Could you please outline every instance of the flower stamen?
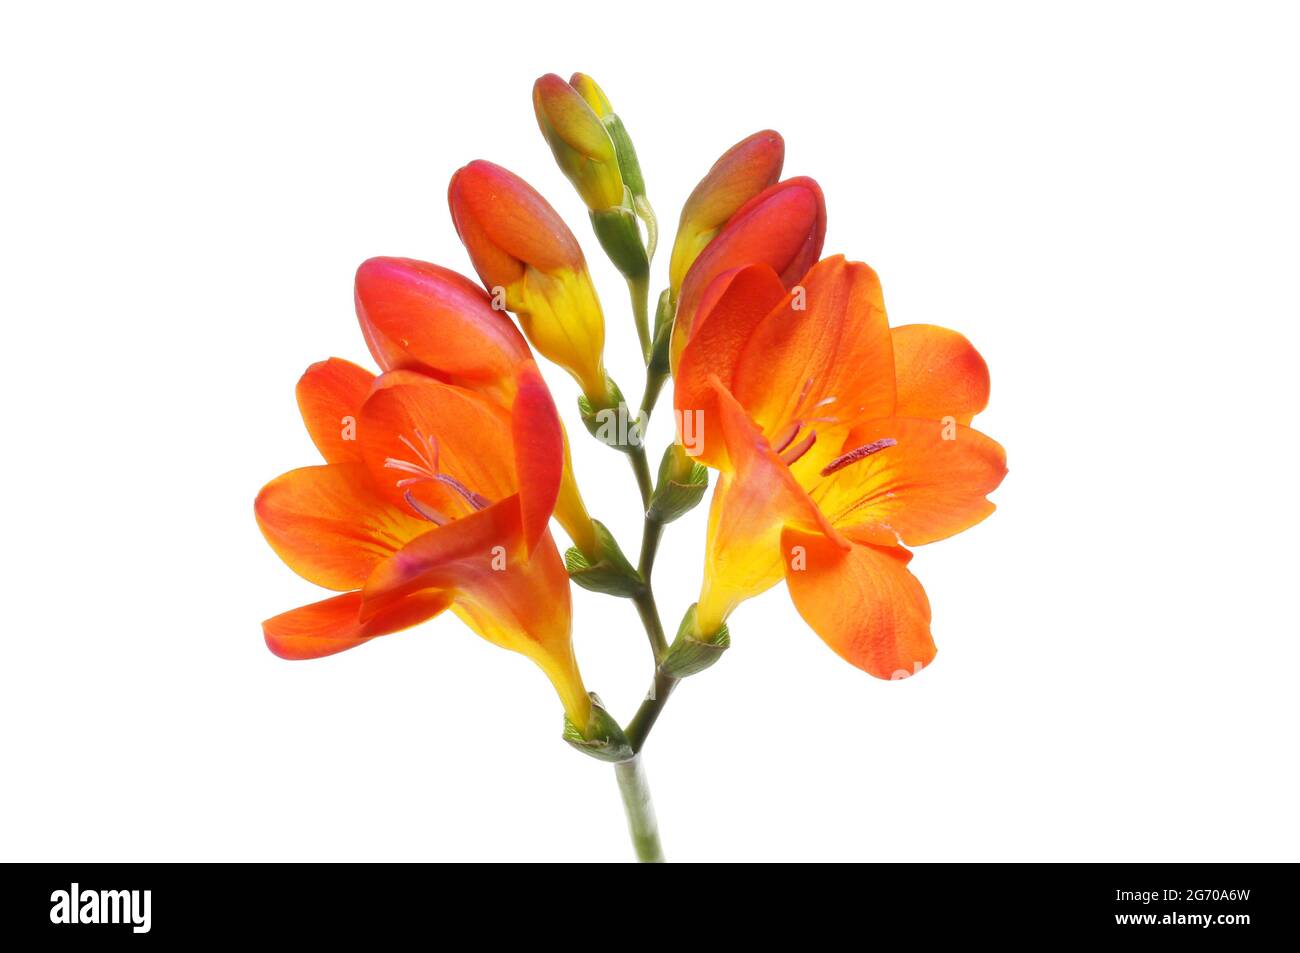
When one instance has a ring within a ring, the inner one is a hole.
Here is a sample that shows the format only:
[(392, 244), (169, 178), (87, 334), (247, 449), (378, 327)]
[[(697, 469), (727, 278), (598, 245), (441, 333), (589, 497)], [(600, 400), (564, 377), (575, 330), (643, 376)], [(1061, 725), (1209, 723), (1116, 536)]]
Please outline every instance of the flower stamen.
[(439, 526), (445, 525), (451, 520), (447, 516), (423, 503), (414, 497), (413, 492), (408, 490), (404, 495), (405, 501), (417, 514)]
[[(805, 454), (816, 442), (816, 432), (812, 431), (796, 445), (792, 445), (805, 426), (816, 424), (836, 425), (839, 419), (834, 416), (795, 417), (770, 440), (771, 448), (788, 464), (792, 464)], [(804, 384), (799, 397), (796, 402), (796, 407), (802, 405), (814, 382), (810, 377)], [(811, 406), (810, 410), (815, 410), (832, 404), (838, 399), (833, 395), (822, 398)]]
[(815, 443), (817, 439), (817, 434), (815, 430), (810, 432), (807, 436), (797, 444), (780, 454), (781, 459), (788, 466), (792, 465), (806, 453)]
[(834, 459), (825, 467), (821, 471), (821, 476), (828, 476), (846, 467), (879, 451), (897, 445), (897, 440), (893, 438), (883, 438), (871, 443), (860, 446)]
[[(490, 499), (474, 491), (453, 476), (439, 471), (440, 457), (440, 448), (436, 437), (424, 435), (417, 427), (415, 434), (417, 442), (413, 442), (404, 435), (399, 435), (399, 440), (410, 449), (418, 462), (412, 462), (391, 457), (385, 458), (384, 467), (412, 475), (397, 480), (396, 487), (402, 489), (427, 482), (437, 482), (449, 487), (459, 495), (475, 510), (482, 510), (493, 503)], [(421, 516), (439, 525), (449, 521), (445, 515), (419, 502), (408, 489), (403, 498)]]
[(491, 500), (465, 486), (462, 482), (447, 474), (439, 473), (434, 476), (435, 481), (448, 485), (476, 510), (481, 510), (492, 504)]
[(788, 425), (784, 430), (780, 431), (777, 435), (771, 442), (773, 451), (779, 454), (787, 448), (794, 440), (802, 428), (803, 422), (799, 420), (795, 420)]

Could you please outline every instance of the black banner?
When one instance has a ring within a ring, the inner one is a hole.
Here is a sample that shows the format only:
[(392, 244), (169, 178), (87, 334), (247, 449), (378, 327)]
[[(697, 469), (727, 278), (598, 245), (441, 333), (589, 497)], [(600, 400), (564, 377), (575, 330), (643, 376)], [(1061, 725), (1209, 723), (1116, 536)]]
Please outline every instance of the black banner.
[(693, 870), (678, 873), (570, 866), (311, 864), (8, 864), (0, 897), (0, 935), (41, 941), (81, 941), (93, 946), (256, 938), (295, 941), (447, 936), (448, 931), (483, 930), (485, 942), (515, 933), (542, 942), (606, 943), (629, 928), (724, 937), (729, 930), (799, 929), (808, 937), (859, 933), (864, 945), (880, 932), (937, 937), (967, 934), (972, 938), (1071, 938), (1247, 946), (1265, 938), (1284, 941), (1296, 933), (1291, 865), (1001, 864), (833, 865), (801, 871)]

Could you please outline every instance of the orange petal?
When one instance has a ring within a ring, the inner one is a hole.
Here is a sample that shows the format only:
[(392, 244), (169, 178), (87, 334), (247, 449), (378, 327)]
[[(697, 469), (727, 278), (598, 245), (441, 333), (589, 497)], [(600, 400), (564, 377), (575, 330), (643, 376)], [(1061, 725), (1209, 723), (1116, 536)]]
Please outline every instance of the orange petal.
[(733, 397), (714, 379), (717, 413), (730, 469), (722, 473), (711, 505), (706, 550), (705, 577), (697, 610), (697, 622), (703, 635), (713, 634), (739, 602), (763, 592), (781, 578), (780, 534), (783, 527), (793, 526), (833, 538), (840, 545), (850, 545), (829, 524)]
[(930, 607), (922, 585), (906, 568), (912, 554), (901, 548), (856, 544), (846, 551), (820, 535), (787, 530), (781, 544), (789, 559), (785, 573), (790, 594), (800, 615), (840, 657), (878, 678), (894, 679), (913, 675), (933, 659), (936, 651), (930, 632)]
[(298, 660), (327, 656), (355, 647), (375, 637), (392, 633), (414, 626), (435, 616), (448, 607), (451, 601), (445, 593), (435, 592), (419, 593), (394, 605), (390, 609), (363, 623), (358, 618), (362, 600), (360, 591), (354, 591), (280, 614), (264, 622), (263, 629), (268, 648), (281, 659)]
[(812, 489), (812, 496), (833, 524), (855, 539), (885, 545), (921, 545), (951, 536), (985, 519), (996, 507), (984, 497), (998, 486), (1007, 472), (1004, 449), (995, 441), (978, 432), (954, 423), (900, 417), (866, 422), (853, 429), (844, 446), (851, 455), (856, 448), (869, 448), (856, 462), (847, 462)]
[(479, 286), (455, 272), (425, 262), (399, 258), (373, 258), (360, 265), (355, 278), (355, 299), (358, 318), (372, 354), (384, 370), (404, 368), (422, 370), (447, 381), (471, 388), (494, 387), (512, 394), (515, 369), (532, 356), (521, 334), (503, 311), (493, 309), (491, 299)]
[(492, 643), (527, 656), (543, 669), (558, 693), (571, 720), (580, 727), (586, 726), (591, 704), (580, 675), (571, 642), (571, 591), (569, 577), (552, 536), (547, 532), (529, 559), (507, 555), (504, 569), (482, 573), (476, 564), (460, 581), (453, 610), (475, 632)]
[[(742, 246), (752, 241), (766, 256), (751, 259), (771, 263), (788, 287), (798, 281), (820, 257), (826, 230), (826, 206), (820, 186), (810, 177), (798, 176), (774, 184), (748, 201), (735, 213), (719, 236), (734, 231), (736, 242), (728, 251), (729, 256), (739, 253)], [(729, 233), (722, 245), (727, 246), (732, 240)]]
[(564, 435), (550, 392), (535, 363), (530, 361), (520, 369), (518, 390), (511, 413), (512, 435), (523, 532), (530, 553), (545, 532), (556, 505), (564, 469), (566, 452)]
[(710, 636), (717, 632), (734, 609), (744, 601), (764, 592), (780, 580), (783, 572), (780, 545), (783, 526), (778, 516), (772, 513), (761, 484), (748, 484), (725, 472), (719, 476), (710, 505), (706, 542), (705, 566), (696, 619), (701, 635)]
[(271, 547), (290, 568), (314, 584), (342, 592), (360, 587), (375, 567), (429, 527), (428, 522), (400, 510), (382, 496), (370, 481), (364, 465), (348, 463), (301, 468), (285, 474), (266, 484), (254, 502), (258, 524)]
[(990, 387), (989, 371), (985, 361), (965, 337), (955, 331), (932, 325), (905, 325), (891, 330), (897, 386), (897, 415), (938, 420), (951, 416), (960, 424), (969, 425), (973, 417), (987, 406)]
[(789, 468), (771, 446), (737, 401), (714, 377), (711, 381), (716, 397), (719, 420), (730, 468), (738, 483), (746, 485), (748, 491), (767, 501), (767, 507), (783, 524), (797, 526), (809, 531), (820, 531), (833, 538), (838, 538), (836, 532), (791, 473)]
[(522, 537), (518, 496), (513, 495), (488, 507), (434, 528), (426, 531), (376, 566), (364, 584), (362, 618), (367, 620), (410, 594), (426, 589), (452, 591), (489, 573), (498, 573), (523, 559)]
[(382, 374), (360, 412), (361, 452), (376, 485), (396, 504), (405, 505), (408, 492), (427, 515), (454, 518), (516, 493), (515, 461), (509, 411), (476, 392), (442, 382), (416, 372), (401, 370)]
[(770, 438), (800, 420), (824, 438), (835, 431), (846, 432), (857, 420), (891, 415), (895, 398), (892, 346), (879, 280), (871, 267), (835, 256), (820, 262), (803, 277), (796, 289), (758, 325), (739, 358), (732, 383), (733, 394)]
[(784, 140), (778, 132), (769, 129), (752, 134), (731, 147), (715, 162), (684, 203), (680, 219), (681, 223), (701, 231), (717, 230), (723, 226), (752, 199), (777, 183), (784, 160)]
[(735, 268), (750, 264), (767, 264), (775, 270), (787, 287), (795, 283), (817, 260), (825, 233), (825, 205), (821, 190), (812, 179), (800, 177), (777, 183), (753, 198), (738, 210), (695, 260), (683, 280), (676, 310), (672, 354), (674, 368), (689, 337), (703, 294), (718, 276)]
[(518, 497), (512, 497), (424, 534), (377, 568), (364, 588), (361, 618), (377, 618), (415, 593), (433, 590), (451, 595), (454, 612), (484, 639), (533, 659), (550, 678), (575, 724), (584, 726), (591, 708), (571, 647), (571, 593), (568, 575), (549, 532), (544, 533), (530, 558), (523, 550)]
[(509, 286), (522, 276), (524, 262), (545, 273), (565, 268), (577, 271), (585, 269), (585, 259), (573, 234), (546, 200), (520, 177), (501, 167), (483, 160), (476, 160), (455, 173), (449, 187), (449, 202), (454, 224), (485, 286)]
[(730, 387), (737, 361), (755, 328), (784, 297), (786, 291), (775, 272), (768, 265), (751, 265), (728, 272), (718, 278), (708, 291), (691, 339), (683, 351), (674, 384), (674, 397), (678, 415), (680, 441), (690, 454), (710, 466), (724, 466), (725, 456), (710, 378), (714, 375), (725, 387)]
[(357, 415), (376, 377), (372, 373), (348, 361), (337, 357), (311, 365), (298, 382), (296, 393), (299, 408), (311, 439), (328, 463), (359, 462), (361, 457), (357, 436)]
[(606, 401), (606, 378), (603, 366), (604, 320), (599, 301), (578, 242), (551, 206), (522, 179), (489, 162), (475, 161), (454, 174), (448, 195), (455, 226), (485, 287), (504, 295), (506, 307), (515, 314), (534, 350), (573, 374), (585, 393), (598, 407)]
[(719, 158), (689, 196), (682, 210), (670, 261), (670, 284), (674, 290), (679, 289), (690, 266), (715, 235), (746, 202), (778, 181), (784, 159), (784, 141), (776, 131), (765, 130), (750, 136), (733, 146)]

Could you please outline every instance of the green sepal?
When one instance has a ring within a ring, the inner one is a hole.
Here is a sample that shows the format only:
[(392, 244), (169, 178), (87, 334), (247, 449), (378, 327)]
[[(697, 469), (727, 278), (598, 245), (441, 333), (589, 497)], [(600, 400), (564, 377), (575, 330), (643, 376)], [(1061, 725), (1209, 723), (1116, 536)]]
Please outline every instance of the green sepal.
[(625, 186), (625, 200), (622, 206), (590, 211), (590, 219), (599, 241), (607, 256), (624, 277), (630, 280), (645, 280), (649, 270), (649, 260), (632, 200)]
[(569, 548), (565, 554), (565, 566), (573, 582), (588, 590), (614, 596), (630, 598), (637, 596), (644, 590), (644, 583), (640, 575), (624, 555), (610, 532), (601, 522), (593, 519), (597, 553), (585, 554), (576, 547)]
[(648, 366), (652, 372), (667, 374), (670, 368), (670, 349), (675, 313), (675, 303), (672, 297), (671, 289), (665, 289), (658, 300), (652, 342), (651, 354)]
[(679, 444), (674, 443), (667, 448), (660, 464), (655, 488), (646, 516), (662, 523), (668, 523), (680, 517), (698, 505), (708, 487), (708, 470), (704, 465), (689, 458)]
[(618, 723), (606, 710), (596, 693), (588, 693), (593, 706), (585, 732), (581, 730), (565, 715), (562, 739), (579, 751), (601, 761), (617, 763), (629, 760), (635, 753)]
[(705, 639), (696, 632), (696, 605), (692, 605), (684, 617), (674, 640), (659, 665), (660, 672), (667, 676), (680, 679), (697, 673), (713, 665), (730, 646), (729, 629), (724, 623), (716, 633)]
[(635, 213), (646, 225), (645, 255), (648, 263), (654, 256), (658, 240), (658, 228), (657, 219), (647, 197), (644, 179), (633, 143), (620, 117), (612, 112), (602, 117), (602, 122), (614, 146), (622, 180), (632, 199), (632, 206)]
[(595, 438), (608, 446), (625, 453), (632, 453), (643, 445), (645, 423), (640, 414), (633, 414), (617, 385), (611, 380), (607, 380), (610, 405), (597, 410), (585, 394), (578, 397), (578, 409), (584, 426)]
[(644, 179), (634, 146), (623, 122), (617, 115), (611, 113), (604, 116), (601, 120), (614, 146), (622, 180), (634, 198), (644, 199), (646, 194)]

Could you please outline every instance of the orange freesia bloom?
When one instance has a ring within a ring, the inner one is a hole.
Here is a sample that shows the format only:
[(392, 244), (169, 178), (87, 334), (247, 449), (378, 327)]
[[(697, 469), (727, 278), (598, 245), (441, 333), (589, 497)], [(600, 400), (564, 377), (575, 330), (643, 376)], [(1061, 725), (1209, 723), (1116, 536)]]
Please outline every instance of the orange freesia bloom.
[[(439, 362), (427, 361), (416, 322), (404, 328), (402, 296), (423, 294), (420, 278), (443, 285), (440, 301), (457, 288), (469, 296), (482, 294), (471, 283), (434, 266), (390, 260), (365, 264), (358, 280), (358, 300), (368, 341), (387, 370), (378, 377), (337, 357), (312, 366), (298, 384), (298, 400), (308, 430), (327, 463), (287, 472), (264, 487), (254, 504), (259, 526), (275, 552), (303, 578), (344, 594), (278, 615), (263, 624), (268, 646), (279, 656), (295, 660), (329, 655), (409, 627), (450, 609), (487, 640), (530, 657), (549, 676), (573, 724), (587, 726), (592, 707), (572, 652), (570, 582), (548, 526), (563, 480), (564, 442), (555, 407), (535, 363), (502, 332), (491, 345), (492, 332), (449, 307), (438, 320), (461, 323), (462, 338), (441, 338)], [(374, 290), (386, 267), (403, 276), (384, 291)], [(517, 359), (511, 367), (501, 357), (507, 353)]]
[(740, 207), (697, 257), (684, 278), (675, 313), (671, 357), (675, 377), (682, 350), (691, 337), (695, 317), (712, 304), (707, 298), (717, 278), (730, 270), (749, 264), (765, 264), (777, 274), (786, 288), (792, 286), (820, 256), (826, 228), (826, 212), (823, 194), (815, 181), (806, 177), (796, 177), (770, 186)]
[(547, 201), (519, 177), (499, 166), (479, 159), (457, 171), (450, 182), (448, 197), (454, 225), (486, 289), (501, 289), (505, 307), (515, 313), (526, 336), (537, 351), (569, 372), (595, 407), (606, 407), (609, 402), (603, 359), (604, 317), (581, 250), (572, 233)]
[[(371, 354), (382, 370), (406, 369), (422, 372), (446, 382), (473, 389), (507, 407), (514, 402), (520, 380), (517, 368), (534, 359), (525, 340), (508, 316), (491, 306), (491, 299), (479, 286), (457, 273), (429, 263), (408, 259), (380, 257), (368, 260), (359, 267), (355, 281), (356, 312)], [(563, 448), (563, 472), (554, 514), (576, 546), (586, 554), (595, 552), (595, 530), (576, 483), (566, 435)]]
[(926, 593), (906, 567), (912, 555), (905, 547), (945, 539), (981, 521), (995, 509), (986, 497), (1006, 475), (1004, 450), (967, 424), (987, 403), (989, 383), (986, 364), (961, 334), (929, 325), (889, 329), (878, 277), (868, 266), (835, 256), (819, 262), (788, 292), (785, 280), (769, 264), (751, 264), (722, 274), (711, 288), (682, 353), (675, 383), (678, 411), (700, 411), (704, 427), (700, 458), (721, 472), (709, 517), (706, 570), (696, 615), (700, 636), (713, 635), (736, 605), (785, 578), (799, 614), (844, 659), (882, 679), (914, 673), (935, 655)]
[(750, 136), (733, 146), (718, 159), (692, 192), (683, 207), (670, 260), (670, 289), (677, 294), (689, 269), (699, 255), (731, 218), (750, 200), (778, 181), (784, 161), (784, 140), (776, 131), (764, 130)]

